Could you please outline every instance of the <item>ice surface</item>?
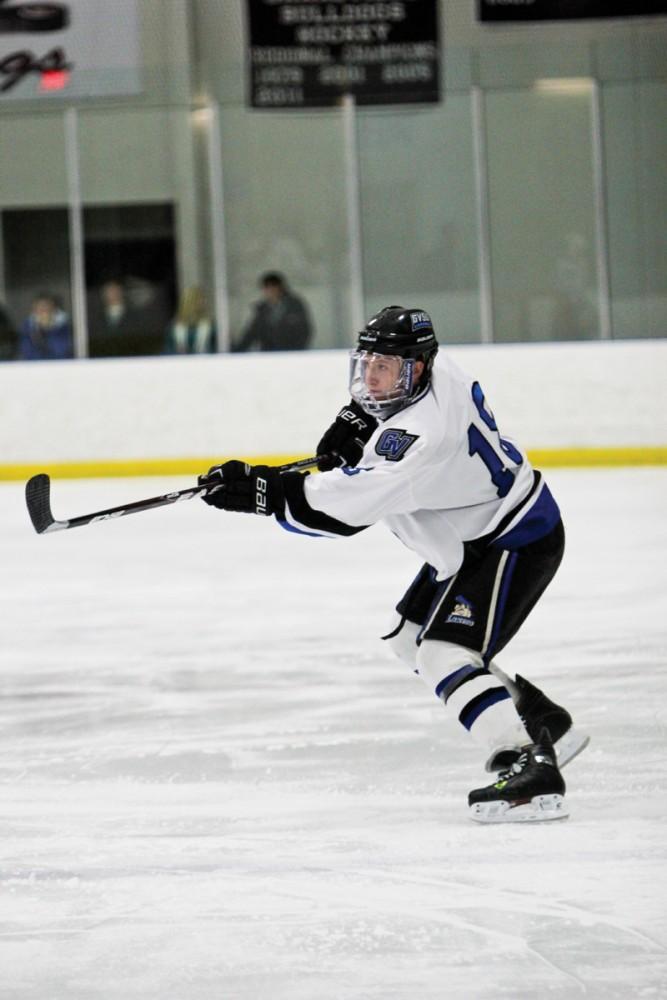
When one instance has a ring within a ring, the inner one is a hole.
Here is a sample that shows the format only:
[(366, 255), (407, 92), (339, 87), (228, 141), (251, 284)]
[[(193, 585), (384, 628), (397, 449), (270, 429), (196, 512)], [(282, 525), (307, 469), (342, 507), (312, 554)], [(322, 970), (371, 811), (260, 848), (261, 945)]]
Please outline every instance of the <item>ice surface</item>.
[[(548, 477), (564, 511), (569, 543), (561, 573), (500, 661), (507, 670), (522, 672), (564, 703), (592, 736), (591, 747), (566, 770), (571, 819), (547, 825), (479, 827), (466, 818), (466, 791), (485, 780), (480, 754), (415, 677), (376, 638), (419, 565), (381, 526), (341, 542), (285, 534), (269, 520), (212, 511), (198, 501), (40, 538), (30, 527), (19, 483), (0, 486), (0, 527), (2, 623), (0, 727), (0, 999), (5, 1000), (462, 1000), (664, 997), (667, 993), (665, 712), (667, 701), (667, 469), (552, 470)], [(187, 480), (54, 481), (53, 513), (64, 517), (186, 486)]]

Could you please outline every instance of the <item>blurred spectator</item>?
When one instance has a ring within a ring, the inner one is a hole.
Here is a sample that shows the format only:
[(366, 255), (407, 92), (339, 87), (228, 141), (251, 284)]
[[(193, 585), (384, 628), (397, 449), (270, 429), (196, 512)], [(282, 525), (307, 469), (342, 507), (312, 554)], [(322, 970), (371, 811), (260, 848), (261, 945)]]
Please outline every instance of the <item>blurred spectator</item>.
[(265, 351), (298, 350), (307, 348), (312, 340), (312, 324), (306, 304), (289, 289), (286, 280), (280, 273), (269, 272), (262, 275), (259, 283), (264, 297), (256, 304), (254, 315), (233, 350), (240, 352), (255, 349)]
[(92, 358), (117, 356), (141, 356), (161, 353), (163, 334), (159, 324), (149, 308), (137, 305), (128, 294), (125, 284), (119, 280), (113, 279), (105, 282), (99, 290), (99, 296), (91, 305), (89, 312), (89, 354)]
[(0, 361), (7, 360), (11, 360), (16, 357), (18, 342), (18, 337), (12, 321), (5, 307), (0, 302)]
[(33, 301), (31, 312), (21, 325), (20, 331), (18, 357), (21, 360), (38, 360), (72, 358), (73, 354), (72, 345), (72, 331), (69, 318), (52, 294), (47, 292), (38, 294)]
[(215, 325), (209, 314), (205, 293), (200, 286), (190, 286), (184, 290), (181, 296), (177, 313), (167, 329), (165, 348), (167, 354), (182, 354), (211, 353), (216, 351), (216, 334)]
[(556, 302), (551, 333), (551, 338), (556, 340), (593, 339), (599, 336), (599, 326), (595, 279), (592, 268), (593, 256), (585, 237), (579, 233), (567, 233), (563, 252), (555, 261), (555, 288)]

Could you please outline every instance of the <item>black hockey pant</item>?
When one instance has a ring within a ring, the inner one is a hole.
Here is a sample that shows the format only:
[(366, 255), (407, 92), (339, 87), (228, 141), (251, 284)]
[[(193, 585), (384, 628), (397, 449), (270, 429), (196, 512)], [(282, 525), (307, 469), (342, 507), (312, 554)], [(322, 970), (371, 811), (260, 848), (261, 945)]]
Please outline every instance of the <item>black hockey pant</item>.
[(457, 573), (443, 582), (436, 581), (434, 568), (428, 564), (424, 565), (396, 608), (402, 618), (421, 626), (418, 640), (438, 640), (463, 646), (479, 652), (486, 664), (503, 648), (516, 633), (554, 576), (563, 556), (565, 536), (561, 520), (545, 537), (514, 550), (503, 549), (497, 542), (488, 544), (478, 540), (465, 543), (464, 559)]

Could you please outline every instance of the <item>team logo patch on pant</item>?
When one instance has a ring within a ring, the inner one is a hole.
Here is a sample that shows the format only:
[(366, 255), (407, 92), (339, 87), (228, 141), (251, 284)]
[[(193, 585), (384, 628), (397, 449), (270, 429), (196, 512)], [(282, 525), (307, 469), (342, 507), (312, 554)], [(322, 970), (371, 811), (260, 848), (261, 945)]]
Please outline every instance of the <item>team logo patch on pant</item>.
[(452, 623), (471, 627), (475, 625), (473, 605), (466, 598), (460, 595), (455, 595), (455, 605), (453, 610), (446, 619), (446, 623)]

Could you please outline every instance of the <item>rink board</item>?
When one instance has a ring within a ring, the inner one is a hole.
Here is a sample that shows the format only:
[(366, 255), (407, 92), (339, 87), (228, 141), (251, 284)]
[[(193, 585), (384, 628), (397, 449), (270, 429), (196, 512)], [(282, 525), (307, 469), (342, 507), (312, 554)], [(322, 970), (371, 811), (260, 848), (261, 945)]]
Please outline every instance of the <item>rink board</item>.
[[(4, 364), (0, 368), (0, 479), (23, 479), (39, 470), (56, 477), (196, 474), (215, 461), (233, 457), (276, 464), (313, 454), (324, 429), (347, 398), (348, 355), (346, 351), (305, 352), (175, 358), (171, 357)], [(453, 346), (442, 348), (481, 384), (504, 436), (520, 441), (536, 465), (638, 465), (667, 463), (667, 414), (663, 402), (667, 388), (667, 341)]]

